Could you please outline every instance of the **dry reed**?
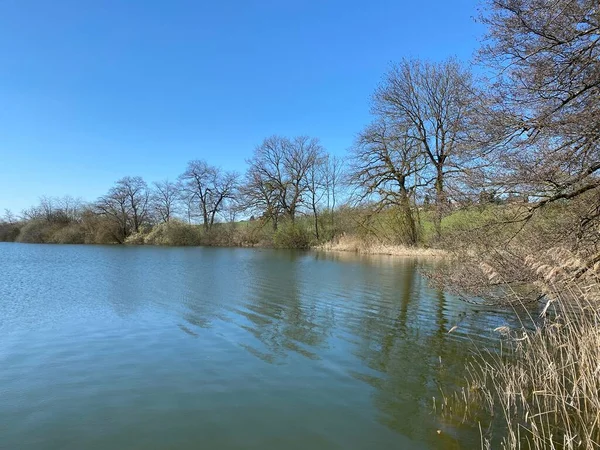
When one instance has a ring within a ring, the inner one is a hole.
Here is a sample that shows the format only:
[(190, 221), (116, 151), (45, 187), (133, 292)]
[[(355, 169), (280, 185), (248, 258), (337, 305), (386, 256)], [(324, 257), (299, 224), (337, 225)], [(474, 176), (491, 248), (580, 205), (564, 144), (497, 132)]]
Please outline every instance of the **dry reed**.
[(467, 422), (477, 423), (482, 431), (482, 448), (526, 449), (581, 449), (588, 450), (600, 448), (600, 284), (595, 267), (586, 271), (586, 276), (572, 277), (573, 273), (580, 274), (582, 262), (563, 254), (561, 264), (542, 264), (529, 261), (542, 277), (546, 303), (539, 317), (528, 317), (519, 330), (502, 327), (495, 330), (503, 335), (499, 348), (479, 350), (468, 364), (467, 386), (451, 396), (443, 397), (441, 407), (445, 415)]
[(442, 257), (448, 254), (442, 250), (429, 248), (415, 247), (409, 247), (397, 245), (392, 245), (372, 240), (368, 240), (344, 234), (334, 240), (325, 243), (315, 247), (315, 250), (341, 252), (352, 252), (361, 254), (384, 255), (400, 256), (421, 257)]

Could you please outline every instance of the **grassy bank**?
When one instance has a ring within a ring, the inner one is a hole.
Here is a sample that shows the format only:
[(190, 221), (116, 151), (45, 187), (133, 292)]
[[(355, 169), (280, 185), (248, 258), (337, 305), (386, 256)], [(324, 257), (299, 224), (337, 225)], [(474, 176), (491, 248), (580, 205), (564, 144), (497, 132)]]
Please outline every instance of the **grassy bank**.
[[(374, 214), (369, 209), (342, 207), (331, 213), (320, 213), (316, 222), (312, 216), (299, 216), (294, 221), (279, 219), (276, 225), (270, 220), (262, 219), (216, 223), (208, 230), (200, 224), (190, 223), (176, 219), (140, 227), (139, 232), (131, 232), (123, 238), (123, 231), (114, 222), (96, 214), (84, 213), (70, 220), (38, 219), (23, 220), (10, 223), (0, 223), (0, 241), (32, 243), (156, 245), (175, 246), (225, 246), (291, 248), (303, 249), (314, 248), (330, 251), (349, 251), (361, 253), (403, 255), (425, 255), (432, 256), (442, 252), (431, 249), (440, 243), (436, 241), (431, 213), (427, 211), (422, 212), (418, 228), (419, 242), (409, 245), (402, 226), (402, 220), (397, 210), (387, 209)], [(444, 232), (460, 227), (467, 219), (464, 212), (456, 210), (443, 219)], [(469, 224), (473, 222), (472, 217), (468, 217)]]
[[(313, 217), (301, 216), (293, 222), (281, 220), (276, 229), (271, 222), (258, 219), (225, 223), (216, 223), (210, 231), (206, 231), (201, 224), (192, 224), (176, 219), (142, 228), (138, 233), (131, 233), (122, 243), (119, 238), (119, 230), (114, 228), (114, 224), (92, 214), (69, 222), (56, 222), (44, 220), (33, 220), (0, 224), (0, 241), (32, 243), (151, 245), (172, 246), (223, 246), (309, 249), (329, 251), (402, 256), (442, 257), (448, 254), (444, 241), (436, 237), (430, 211), (422, 211), (419, 224), (419, 242), (415, 245), (408, 245), (399, 224), (397, 210), (385, 210), (373, 215), (369, 211), (358, 208), (341, 208), (332, 214), (319, 215), (318, 234)], [(474, 208), (470, 210), (455, 210), (443, 218), (442, 227), (444, 235), (466, 229), (482, 222), (490, 213), (489, 208)]]

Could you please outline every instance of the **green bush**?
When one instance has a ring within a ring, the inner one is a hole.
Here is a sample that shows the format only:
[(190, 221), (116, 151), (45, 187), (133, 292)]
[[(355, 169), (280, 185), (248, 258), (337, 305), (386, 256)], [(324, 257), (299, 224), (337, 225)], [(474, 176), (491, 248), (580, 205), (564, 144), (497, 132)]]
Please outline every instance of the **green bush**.
[(274, 246), (277, 248), (302, 249), (308, 249), (311, 245), (311, 235), (304, 226), (294, 223), (286, 223), (281, 225), (274, 235), (273, 240)]

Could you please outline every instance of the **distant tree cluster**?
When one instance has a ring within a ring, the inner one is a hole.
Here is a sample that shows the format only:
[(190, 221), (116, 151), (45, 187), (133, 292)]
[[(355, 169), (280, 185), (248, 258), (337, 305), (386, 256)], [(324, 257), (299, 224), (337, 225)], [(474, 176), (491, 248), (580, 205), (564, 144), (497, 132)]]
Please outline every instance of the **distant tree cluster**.
[[(138, 243), (156, 227), (160, 227), (162, 235), (167, 230), (181, 234), (182, 222), (191, 227), (201, 227), (195, 231), (206, 239), (189, 239), (187, 234), (184, 242), (215, 242), (209, 238), (218, 234), (216, 224), (235, 223), (238, 218), (258, 217), (258, 227), (271, 223), (273, 231), (277, 231), (281, 222), (294, 225), (298, 217), (312, 217), (312, 232), (316, 240), (320, 239), (323, 226), (331, 228), (342, 177), (342, 165), (340, 159), (330, 156), (316, 139), (303, 136), (292, 138), (271, 136), (256, 148), (245, 175), (225, 171), (202, 160), (190, 161), (184, 171), (175, 181), (165, 180), (149, 184), (139, 176), (127, 176), (120, 179), (102, 196), (94, 202), (87, 203), (71, 197), (57, 198), (42, 197), (38, 206), (23, 211), (19, 219), (7, 210), (0, 229), (0, 239), (27, 242), (59, 242), (68, 241), (76, 243)], [(321, 219), (322, 213), (331, 218), (325, 225)], [(310, 238), (305, 236), (302, 241), (304, 246)], [(78, 231), (66, 235), (65, 229)]]

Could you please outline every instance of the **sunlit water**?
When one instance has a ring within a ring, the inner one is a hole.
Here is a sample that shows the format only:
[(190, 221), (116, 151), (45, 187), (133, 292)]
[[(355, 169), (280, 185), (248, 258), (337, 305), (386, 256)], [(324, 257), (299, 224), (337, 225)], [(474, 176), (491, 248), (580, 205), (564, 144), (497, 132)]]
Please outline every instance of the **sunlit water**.
[[(13, 449), (317, 449), (448, 449), (477, 447), (479, 439), (475, 431), (442, 423), (433, 410), (431, 397), (439, 397), (439, 386), (452, 387), (464, 374), (464, 364), (475, 343), (493, 339), (491, 330), (505, 320), (500, 312), (480, 311), (429, 287), (418, 269), (423, 263), (408, 259), (244, 249), (121, 247), (0, 244), (0, 448)], [(447, 333), (458, 322), (458, 330)]]

